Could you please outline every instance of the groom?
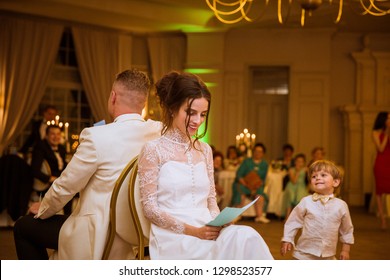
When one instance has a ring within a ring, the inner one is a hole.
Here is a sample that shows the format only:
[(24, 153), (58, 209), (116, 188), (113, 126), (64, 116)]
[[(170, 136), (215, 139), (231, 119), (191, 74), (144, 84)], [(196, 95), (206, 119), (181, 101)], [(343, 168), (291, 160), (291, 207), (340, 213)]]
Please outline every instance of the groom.
[[(54, 256), (59, 259), (73, 260), (78, 259), (101, 259), (107, 237), (109, 221), (110, 197), (116, 181), (124, 168), (133, 157), (139, 154), (141, 148), (145, 142), (160, 136), (161, 124), (151, 120), (145, 121), (140, 114), (145, 106), (150, 86), (150, 81), (144, 73), (136, 70), (126, 70), (116, 76), (108, 102), (108, 111), (114, 122), (107, 125), (93, 127), (84, 129), (80, 136), (80, 144), (75, 154), (59, 178), (55, 180), (41, 202), (33, 204), (30, 209), (31, 214), (23, 217), (17, 221), (14, 227), (14, 236), (18, 259), (48, 259), (46, 248), (58, 250)], [(131, 257), (132, 248), (118, 237), (114, 241), (113, 247), (109, 259), (126, 259)], [(56, 214), (78, 192), (80, 196), (78, 205), (70, 216)]]

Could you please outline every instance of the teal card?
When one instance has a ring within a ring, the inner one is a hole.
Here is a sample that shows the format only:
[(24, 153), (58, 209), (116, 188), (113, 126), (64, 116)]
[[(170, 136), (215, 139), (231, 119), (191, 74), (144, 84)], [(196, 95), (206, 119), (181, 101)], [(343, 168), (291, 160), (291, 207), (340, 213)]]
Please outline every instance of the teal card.
[(224, 208), (216, 218), (210, 222), (205, 225), (214, 226), (222, 226), (226, 224), (231, 222), (240, 215), (253, 205), (258, 199), (260, 197), (258, 197), (250, 203), (245, 206), (241, 208), (228, 207)]

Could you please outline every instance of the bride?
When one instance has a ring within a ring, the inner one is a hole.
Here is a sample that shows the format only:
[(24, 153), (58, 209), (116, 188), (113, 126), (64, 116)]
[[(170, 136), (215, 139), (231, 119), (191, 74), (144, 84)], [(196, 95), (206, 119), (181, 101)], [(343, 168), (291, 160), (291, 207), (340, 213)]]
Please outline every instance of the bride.
[[(206, 133), (211, 96), (208, 87), (196, 76), (188, 73), (170, 72), (157, 82), (156, 87), (162, 110), (163, 131), (161, 137), (146, 144), (140, 154), (138, 171), (142, 204), (145, 217), (152, 223), (150, 235), (149, 251), (151, 259), (273, 259), (268, 247), (259, 233), (249, 226), (232, 225), (227, 224), (221, 227), (206, 226), (206, 224), (215, 218), (220, 211), (217, 205), (213, 174), (213, 158), (210, 146), (198, 140)], [(205, 121), (205, 128), (203, 133), (199, 136), (198, 128)]]

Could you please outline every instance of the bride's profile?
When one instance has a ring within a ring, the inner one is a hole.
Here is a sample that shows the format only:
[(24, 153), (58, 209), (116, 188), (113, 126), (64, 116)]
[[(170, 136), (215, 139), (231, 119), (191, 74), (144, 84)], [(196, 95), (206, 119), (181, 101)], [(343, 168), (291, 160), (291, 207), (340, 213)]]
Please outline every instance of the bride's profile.
[[(220, 211), (217, 205), (213, 174), (213, 162), (212, 151), (209, 145), (198, 140), (206, 134), (211, 100), (211, 95), (207, 87), (198, 76), (192, 74), (173, 71), (162, 77), (156, 84), (156, 93), (160, 101), (163, 126), (161, 137), (146, 143), (139, 156), (139, 168), (138, 172), (140, 183), (141, 200), (145, 217), (151, 222), (151, 227), (149, 249), (151, 259), (273, 259), (268, 247), (258, 232), (249, 226), (235, 225), (228, 224), (220, 227), (209, 226), (205, 225), (215, 218)], [(201, 123), (205, 123), (203, 133), (198, 132)]]

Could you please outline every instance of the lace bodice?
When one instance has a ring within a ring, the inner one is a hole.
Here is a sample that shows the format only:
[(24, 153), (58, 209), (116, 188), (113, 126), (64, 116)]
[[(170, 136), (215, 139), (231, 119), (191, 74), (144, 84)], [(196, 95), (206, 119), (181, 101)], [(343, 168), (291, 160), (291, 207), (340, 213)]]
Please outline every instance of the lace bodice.
[(211, 148), (207, 144), (200, 142), (196, 143), (197, 150), (193, 147), (189, 149), (190, 142), (187, 137), (178, 130), (170, 130), (164, 136), (146, 143), (139, 156), (139, 166), (138, 173), (139, 177), (141, 198), (144, 214), (152, 223), (162, 228), (170, 230), (177, 233), (183, 233), (184, 229), (185, 221), (180, 221), (172, 215), (173, 211), (180, 211), (180, 209), (203, 208), (207, 207), (212, 218), (218, 215), (219, 211), (215, 196), (213, 161)]

